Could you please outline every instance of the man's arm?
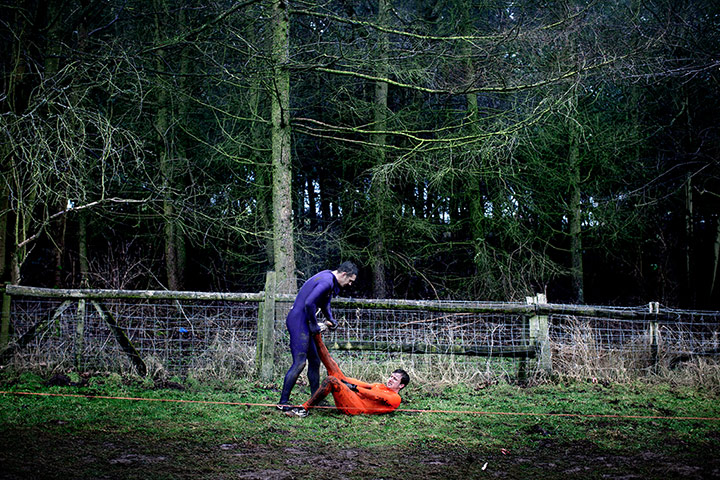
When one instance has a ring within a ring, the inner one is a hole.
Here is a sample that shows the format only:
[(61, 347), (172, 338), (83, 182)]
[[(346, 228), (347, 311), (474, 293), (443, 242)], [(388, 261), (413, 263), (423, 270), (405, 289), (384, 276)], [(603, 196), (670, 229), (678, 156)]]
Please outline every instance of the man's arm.
[[(319, 306), (319, 307), (331, 325), (328, 327), (332, 330), (335, 330), (337, 327), (337, 323), (334, 318), (332, 313), (331, 306), (331, 302), (332, 294), (328, 294), (326, 302), (322, 305)], [(332, 281), (329, 288), (331, 293), (334, 286)]]
[(337, 322), (334, 318), (330, 306), (330, 300), (329, 298), (325, 308), (321, 308), (330, 325), (327, 326), (331, 329), (329, 330), (335, 330), (338, 326)]
[(372, 384), (364, 382), (355, 378), (348, 377), (344, 377), (344, 380), (348, 383), (355, 385), (356, 387), (371, 388)]
[(343, 379), (339, 380), (344, 384), (351, 390), (355, 391), (356, 393), (358, 390), (358, 386)]
[[(327, 293), (332, 287), (332, 283), (329, 284), (324, 281), (316, 284), (306, 298), (304, 306), (305, 316), (311, 334), (315, 334), (320, 332), (320, 329), (317, 324), (316, 312), (318, 307), (317, 305), (321, 300), (322, 296)], [(324, 305), (320, 305), (321, 310)]]
[(372, 385), (368, 384), (363, 385), (358, 385), (356, 392), (357, 392), (359, 396), (365, 399), (370, 400), (379, 404), (385, 405), (394, 409), (400, 405), (401, 400), (399, 394), (392, 392), (387, 392), (375, 389), (372, 389)]

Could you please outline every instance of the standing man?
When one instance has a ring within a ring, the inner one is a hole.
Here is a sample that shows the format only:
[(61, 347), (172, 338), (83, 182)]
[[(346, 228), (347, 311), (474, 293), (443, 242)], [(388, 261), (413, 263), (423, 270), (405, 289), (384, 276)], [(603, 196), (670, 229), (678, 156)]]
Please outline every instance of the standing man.
[[(290, 337), (290, 346), (293, 362), (285, 376), (280, 400), (277, 407), (283, 411), (289, 411), (292, 407), (288, 405), (290, 394), (307, 362), (308, 365), (308, 377), (312, 395), (319, 389), (319, 368), (321, 363), (316, 346), (311, 337), (312, 334), (320, 333), (327, 326), (334, 330), (338, 325), (333, 317), (330, 305), (331, 298), (338, 295), (340, 289), (352, 285), (357, 276), (358, 270), (355, 264), (351, 262), (343, 262), (335, 271), (325, 270), (318, 273), (305, 282), (298, 293), (292, 308), (287, 317), (286, 324)], [(316, 315), (319, 308), (324, 314), (328, 323), (318, 323)]]

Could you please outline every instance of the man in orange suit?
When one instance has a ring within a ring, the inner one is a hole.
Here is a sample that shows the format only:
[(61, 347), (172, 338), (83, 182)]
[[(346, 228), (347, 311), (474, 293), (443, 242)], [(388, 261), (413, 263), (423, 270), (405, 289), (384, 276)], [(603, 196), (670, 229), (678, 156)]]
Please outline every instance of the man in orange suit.
[(309, 400), (300, 406), (292, 408), (284, 413), (290, 416), (307, 417), (309, 409), (319, 404), (327, 395), (332, 394), (335, 401), (335, 408), (348, 415), (367, 414), (379, 414), (392, 412), (398, 408), (401, 402), (400, 392), (409, 382), (409, 376), (403, 369), (398, 369), (393, 372), (385, 384), (379, 383), (370, 384), (344, 375), (335, 361), (331, 358), (327, 349), (322, 341), (321, 334), (317, 333), (312, 336), (320, 358), (327, 370), (328, 376)]

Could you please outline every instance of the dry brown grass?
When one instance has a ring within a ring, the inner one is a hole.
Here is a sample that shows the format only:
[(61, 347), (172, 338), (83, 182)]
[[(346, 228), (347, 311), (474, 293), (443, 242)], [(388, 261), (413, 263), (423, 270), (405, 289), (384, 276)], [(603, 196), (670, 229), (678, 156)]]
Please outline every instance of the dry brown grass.
[[(653, 350), (647, 332), (639, 331), (620, 343), (611, 345), (586, 321), (574, 320), (566, 326), (564, 338), (551, 341), (553, 374), (547, 375), (537, 369), (535, 360), (476, 357), (457, 355), (386, 353), (380, 352), (334, 352), (336, 358), (347, 375), (369, 381), (384, 381), (394, 368), (405, 368), (416, 386), (466, 385), (471, 387), (499, 383), (513, 383), (519, 380), (519, 371), (524, 361), (526, 368), (525, 382), (534, 383), (562, 380), (628, 383), (636, 381), (671, 384), (720, 391), (720, 363), (717, 356), (698, 357), (686, 353), (717, 348), (717, 338), (713, 337), (703, 344), (691, 343), (692, 334), (676, 329), (661, 328), (657, 335), (657, 349)], [(58, 373), (87, 370), (131, 374), (135, 373), (126, 356), (115, 347), (100, 348), (95, 344), (91, 367), (75, 366), (74, 344), (56, 339), (40, 348), (29, 347), (16, 354), (5, 367), (35, 372), (45, 377)], [(182, 374), (201, 382), (232, 382), (240, 378), (253, 378), (255, 374), (255, 349), (247, 344), (247, 340), (231, 334), (217, 337), (200, 353), (189, 352), (183, 361), (186, 369)], [(165, 380), (177, 374), (177, 365), (168, 365), (168, 360), (151, 355), (144, 358), (148, 378)], [(291, 362), (287, 346), (277, 343), (275, 375), (278, 384)]]

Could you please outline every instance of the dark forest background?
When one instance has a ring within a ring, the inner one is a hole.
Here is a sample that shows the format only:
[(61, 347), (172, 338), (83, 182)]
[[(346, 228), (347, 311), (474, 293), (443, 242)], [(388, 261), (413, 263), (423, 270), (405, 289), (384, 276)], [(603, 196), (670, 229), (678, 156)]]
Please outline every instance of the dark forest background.
[(286, 292), (317, 271), (351, 259), (361, 267), (358, 282), (346, 295), (362, 297), (516, 300), (541, 291), (553, 302), (634, 305), (652, 301), (680, 307), (720, 309), (720, 3), (708, 0), (511, 1), (435, 0), (310, 1), (20, 0), (0, 2), (1, 95), (0, 100), (0, 268), (4, 282), (37, 286), (218, 291), (262, 291), (267, 270), (276, 270)]

